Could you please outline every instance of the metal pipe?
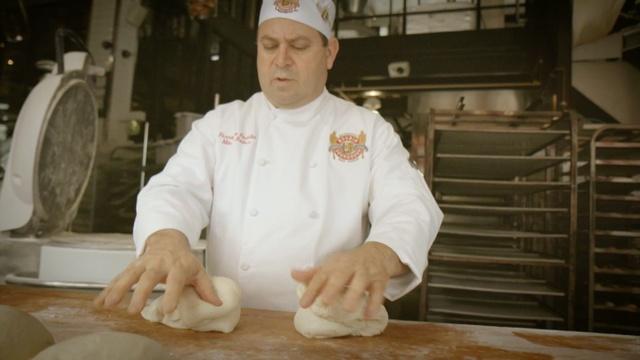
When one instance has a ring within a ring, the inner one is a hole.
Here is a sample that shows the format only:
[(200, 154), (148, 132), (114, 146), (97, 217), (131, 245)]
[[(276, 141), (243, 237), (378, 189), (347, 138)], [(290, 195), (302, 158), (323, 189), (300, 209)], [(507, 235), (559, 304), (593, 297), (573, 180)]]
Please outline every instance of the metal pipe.
[(64, 28), (57, 28), (55, 35), (55, 47), (57, 64), (58, 70), (57, 74), (62, 74), (65, 72), (64, 59), (64, 42), (65, 32)]
[(538, 81), (532, 81), (530, 82), (498, 83), (487, 83), (465, 84), (428, 84), (406, 85), (386, 85), (364, 86), (341, 86), (332, 88), (333, 91), (355, 92), (372, 90), (403, 91), (443, 90), (460, 89), (483, 89), (506, 88), (510, 89), (517, 88), (537, 88), (542, 84)]
[(140, 190), (142, 190), (144, 186), (146, 174), (147, 153), (148, 143), (148, 138), (149, 122), (145, 120), (144, 127), (143, 145), (142, 149), (143, 151), (142, 158), (142, 167), (140, 175)]

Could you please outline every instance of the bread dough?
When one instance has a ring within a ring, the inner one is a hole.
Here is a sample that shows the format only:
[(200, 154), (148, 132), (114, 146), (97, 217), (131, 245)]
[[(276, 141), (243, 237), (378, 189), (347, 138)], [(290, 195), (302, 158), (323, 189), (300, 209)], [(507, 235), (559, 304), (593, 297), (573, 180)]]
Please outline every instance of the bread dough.
[[(368, 297), (367, 293), (360, 299), (355, 312), (344, 311), (342, 295), (333, 306), (326, 306), (319, 298), (307, 309), (299, 308), (294, 317), (294, 324), (297, 331), (308, 338), (328, 338), (346, 336), (373, 336), (382, 333), (386, 327), (388, 322), (388, 313), (383, 306), (375, 317), (365, 320), (364, 315)], [(299, 285), (297, 289), (297, 294), (299, 299), (303, 294), (307, 287), (303, 285)]]
[(0, 359), (13, 359), (17, 360), (30, 359), (36, 354), (50, 345), (54, 344), (54, 340), (51, 334), (39, 320), (29, 314), (12, 307), (4, 305), (0, 305)]
[(198, 331), (217, 331), (227, 333), (231, 332), (235, 327), (239, 321), (241, 309), (240, 307), (241, 295), (241, 291), (238, 285), (232, 280), (227, 277), (211, 277), (213, 286), (218, 296), (223, 303), (223, 306), (215, 306), (202, 300), (192, 287), (185, 287), (179, 299), (177, 307), (173, 313), (165, 315), (161, 313), (162, 296), (154, 300), (142, 310), (142, 316), (149, 321), (160, 322), (168, 326), (181, 329), (190, 329)]
[(99, 332), (72, 338), (50, 347), (39, 353), (33, 360), (83, 360), (87, 359), (96, 360), (105, 360), (122, 359), (137, 360), (150, 359), (167, 360), (172, 358), (169, 353), (162, 345), (155, 341), (143, 336), (131, 333), (121, 332)]

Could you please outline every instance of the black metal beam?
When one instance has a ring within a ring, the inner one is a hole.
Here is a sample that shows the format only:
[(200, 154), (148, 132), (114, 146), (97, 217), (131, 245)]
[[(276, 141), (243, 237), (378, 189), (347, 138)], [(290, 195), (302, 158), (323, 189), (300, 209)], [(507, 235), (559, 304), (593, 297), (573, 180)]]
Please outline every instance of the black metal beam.
[[(491, 30), (411, 35), (341, 40), (341, 49), (334, 68), (330, 73), (329, 84), (334, 87), (339, 86), (354, 86), (360, 84), (414, 84), (419, 83), (430, 84), (482, 82), (504, 83), (509, 81), (533, 83), (537, 80), (537, 60), (528, 47), (532, 41), (530, 32), (523, 29), (497, 29)], [(407, 60), (410, 64), (410, 72), (408, 78), (390, 78), (388, 71), (389, 63)]]

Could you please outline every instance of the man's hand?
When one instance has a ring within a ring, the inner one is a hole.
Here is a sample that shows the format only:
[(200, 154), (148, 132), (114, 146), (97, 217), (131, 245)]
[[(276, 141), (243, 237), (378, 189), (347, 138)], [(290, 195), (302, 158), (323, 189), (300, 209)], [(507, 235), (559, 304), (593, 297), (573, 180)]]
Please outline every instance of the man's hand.
[(133, 285), (137, 284), (127, 311), (132, 314), (139, 313), (143, 308), (154, 287), (159, 283), (166, 283), (166, 289), (162, 306), (164, 314), (168, 314), (174, 311), (184, 286), (191, 285), (203, 300), (217, 306), (223, 305), (221, 301), (216, 294), (209, 277), (202, 265), (192, 253), (186, 237), (180, 231), (169, 229), (154, 232), (147, 240), (144, 253), (137, 259), (128, 265), (126, 269), (112, 280), (110, 284), (102, 291), (94, 301), (95, 306), (110, 309), (116, 307)]
[(319, 297), (326, 305), (333, 305), (344, 291), (345, 292), (343, 305), (346, 311), (355, 311), (358, 303), (365, 291), (369, 291), (369, 298), (365, 313), (366, 318), (374, 317), (384, 300), (384, 291), (390, 278), (406, 273), (408, 269), (399, 259), (393, 250), (381, 243), (371, 241), (357, 248), (347, 251), (337, 253), (328, 258), (321, 266), (306, 270), (292, 270), (292, 277), (297, 281), (307, 284), (307, 289), (300, 300), (300, 307), (307, 308)]

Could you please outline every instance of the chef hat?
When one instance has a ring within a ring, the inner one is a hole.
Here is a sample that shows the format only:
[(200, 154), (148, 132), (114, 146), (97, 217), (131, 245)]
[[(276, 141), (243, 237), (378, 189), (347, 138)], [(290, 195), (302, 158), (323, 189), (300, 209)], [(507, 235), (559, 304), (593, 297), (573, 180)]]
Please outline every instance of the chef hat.
[(328, 38), (332, 38), (332, 28), (335, 17), (335, 6), (332, 0), (263, 0), (259, 20), (259, 25), (267, 20), (274, 18), (283, 18), (293, 20), (304, 24), (317, 30)]

